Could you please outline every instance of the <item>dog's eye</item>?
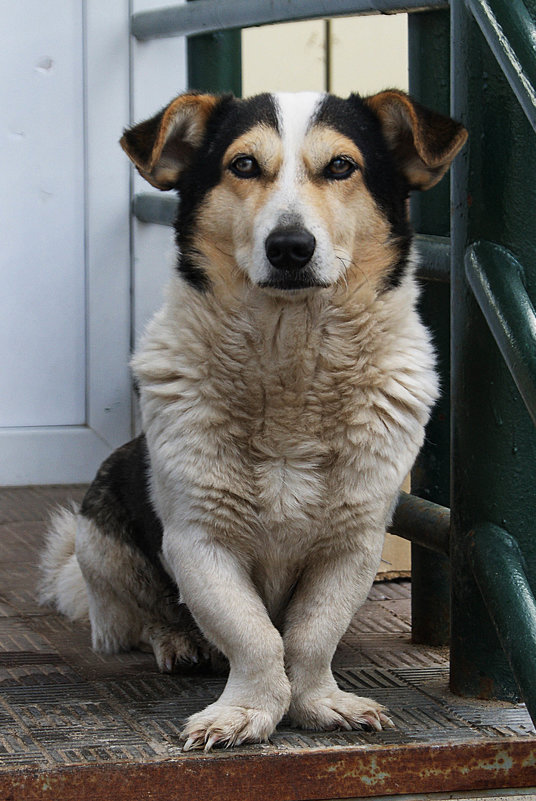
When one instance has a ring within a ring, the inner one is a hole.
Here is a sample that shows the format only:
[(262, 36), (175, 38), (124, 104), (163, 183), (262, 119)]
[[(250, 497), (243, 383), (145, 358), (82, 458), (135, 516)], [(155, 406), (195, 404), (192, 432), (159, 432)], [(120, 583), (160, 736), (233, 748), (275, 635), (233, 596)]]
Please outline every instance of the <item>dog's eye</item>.
[(326, 178), (335, 179), (341, 179), (348, 178), (357, 169), (357, 165), (353, 161), (346, 157), (338, 156), (331, 160), (325, 169), (324, 174)]
[(241, 178), (252, 178), (260, 175), (260, 168), (256, 160), (250, 156), (238, 156), (230, 163), (230, 170), (237, 176)]

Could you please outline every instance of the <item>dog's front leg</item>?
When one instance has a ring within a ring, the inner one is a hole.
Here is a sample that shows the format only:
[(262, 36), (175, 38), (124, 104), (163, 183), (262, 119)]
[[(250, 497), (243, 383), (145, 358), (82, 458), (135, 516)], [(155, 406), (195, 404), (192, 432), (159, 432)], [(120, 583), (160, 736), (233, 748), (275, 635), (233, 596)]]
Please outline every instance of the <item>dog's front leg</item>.
[(309, 729), (331, 730), (339, 728), (350, 730), (364, 726), (378, 729), (394, 726), (382, 706), (373, 700), (339, 690), (331, 670), (331, 661), (340, 639), (348, 627), (354, 614), (366, 598), (379, 562), (379, 553), (383, 537), (381, 531), (376, 540), (380, 542), (367, 553), (343, 553), (336, 556), (320, 557), (308, 567), (301, 577), (286, 615), (284, 637), (286, 665), (292, 692), (290, 715), (294, 724)]
[(201, 748), (208, 750), (215, 744), (229, 746), (266, 740), (288, 708), (290, 697), (290, 686), (284, 670), (283, 643), (280, 634), (273, 625), (246, 569), (229, 551), (213, 541), (201, 530), (191, 530), (178, 536), (168, 532), (164, 536), (164, 555), (175, 576), (183, 598), (204, 634), (229, 659), (230, 671), (224, 691), (217, 701), (189, 718), (182, 734), (185, 741), (184, 749)]

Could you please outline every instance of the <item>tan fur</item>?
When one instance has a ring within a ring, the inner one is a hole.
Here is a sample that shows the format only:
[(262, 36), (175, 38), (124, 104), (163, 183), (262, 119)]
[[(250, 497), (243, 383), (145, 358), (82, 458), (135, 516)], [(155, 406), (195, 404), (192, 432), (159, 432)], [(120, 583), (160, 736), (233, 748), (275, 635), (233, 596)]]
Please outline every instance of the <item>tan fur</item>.
[[(236, 265), (236, 250), (251, 251), (253, 246), (254, 222), (259, 209), (265, 204), (275, 182), (281, 166), (283, 154), (280, 139), (274, 130), (263, 125), (253, 127), (243, 136), (234, 141), (225, 154), (223, 160), (224, 168), (221, 181), (208, 195), (199, 212), (193, 246), (202, 257), (200, 262), (211, 280), (222, 292), (228, 292), (235, 284), (244, 282), (247, 277), (238, 271)], [(227, 168), (234, 158), (244, 153), (252, 155), (258, 160), (266, 174), (262, 181), (244, 181), (236, 178)]]
[[(362, 169), (366, 167), (362, 153), (351, 140), (323, 124), (315, 127), (305, 137), (300, 155), (302, 160), (298, 175), (302, 203), (313, 211), (331, 241), (335, 257), (341, 264), (341, 282), (356, 285), (364, 281), (377, 288), (391, 267), (396, 256), (395, 244), (389, 241), (389, 225), (364, 182), (361, 169), (347, 180), (327, 182), (323, 177), (323, 169), (330, 160), (339, 155), (350, 156)], [(250, 259), (253, 248), (257, 214), (269, 201), (278, 188), (278, 180), (283, 164), (283, 144), (275, 131), (265, 126), (256, 126), (229, 147), (223, 159), (224, 169), (241, 153), (257, 158), (263, 173), (262, 180), (245, 181), (235, 177), (228, 169), (223, 171), (221, 182), (208, 193), (199, 214), (194, 247), (203, 257), (200, 263), (212, 281), (224, 292), (248, 278), (236, 268), (237, 254), (246, 254), (245, 258)]]
[(467, 139), (467, 131), (458, 123), (445, 116), (423, 109), (404, 93), (397, 90), (387, 90), (371, 97), (366, 101), (382, 121), (384, 135), (394, 151), (412, 187), (420, 189), (429, 189), (439, 182), (449, 167), (454, 157), (459, 151)]
[[(304, 195), (322, 218), (324, 224), (330, 236), (336, 255), (346, 265), (341, 281), (349, 285), (355, 285), (364, 281), (377, 288), (392, 264), (395, 256), (395, 247), (389, 243), (389, 225), (365, 184), (363, 174), (366, 164), (363, 155), (352, 141), (323, 124), (313, 128), (304, 141), (303, 158), (308, 180), (304, 184)], [(360, 167), (349, 180), (328, 182), (320, 179), (324, 166), (337, 155), (350, 156)]]
[[(172, 188), (192, 149), (200, 143), (206, 121), (216, 102), (216, 98), (212, 95), (194, 93), (179, 96), (168, 105), (158, 125), (151, 126), (151, 121), (147, 121), (151, 129), (151, 152), (140, 156), (140, 151), (130, 141), (126, 132), (120, 140), (120, 145), (131, 159), (144, 179), (157, 188), (165, 190)], [(175, 145), (180, 140), (180, 149)], [(144, 138), (149, 138), (147, 134), (144, 130)]]

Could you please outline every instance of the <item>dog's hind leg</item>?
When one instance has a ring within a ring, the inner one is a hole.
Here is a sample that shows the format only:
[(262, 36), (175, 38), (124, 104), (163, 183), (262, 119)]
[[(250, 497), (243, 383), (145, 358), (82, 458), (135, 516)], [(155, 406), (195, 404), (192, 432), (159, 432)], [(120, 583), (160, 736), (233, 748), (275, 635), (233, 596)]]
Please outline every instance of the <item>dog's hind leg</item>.
[(183, 631), (155, 620), (147, 622), (142, 630), (141, 639), (142, 644), (147, 643), (153, 651), (158, 667), (161, 672), (171, 673), (182, 665), (196, 664), (209, 659), (212, 655), (212, 650), (196, 629), (195, 624), (192, 628), (186, 625)]
[(112, 653), (146, 645), (152, 647), (159, 669), (168, 672), (183, 663), (195, 663), (205, 657), (207, 646), (187, 609), (179, 604), (179, 589), (166, 571), (160, 557), (162, 528), (149, 497), (149, 460), (144, 436), (139, 436), (112, 453), (101, 466), (83, 501), (79, 512), (64, 513), (54, 519), (42, 562), (44, 579), (41, 597), (75, 620), (83, 615), (74, 614), (77, 598), (91, 622), (93, 647), (98, 651)]
[(149, 645), (154, 653), (159, 669), (164, 672), (171, 672), (182, 664), (194, 664), (207, 657), (208, 650), (188, 611), (179, 604), (177, 587), (136, 548), (112, 534), (102, 532), (95, 522), (79, 514), (76, 544), (76, 554), (86, 583), (93, 644), (94, 650), (105, 653), (115, 653)]

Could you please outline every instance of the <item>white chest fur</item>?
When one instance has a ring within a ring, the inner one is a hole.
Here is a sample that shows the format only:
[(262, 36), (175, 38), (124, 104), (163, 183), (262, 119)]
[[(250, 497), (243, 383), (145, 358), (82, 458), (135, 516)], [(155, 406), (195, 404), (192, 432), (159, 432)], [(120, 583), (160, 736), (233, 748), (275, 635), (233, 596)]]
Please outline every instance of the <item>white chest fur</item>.
[(210, 522), (219, 537), (243, 538), (246, 550), (258, 548), (260, 529), (263, 551), (289, 547), (289, 538), (298, 550), (304, 547), (303, 539), (328, 541), (335, 527), (355, 528), (359, 514), (375, 515), (383, 526), (396, 492), (422, 444), (424, 426), (437, 391), (429, 336), (414, 313), (415, 290), (410, 280), (379, 300), (363, 291), (360, 297), (340, 298), (331, 290), (314, 294), (307, 299), (282, 302), (261, 292), (222, 305), (175, 284), (164, 308), (152, 323), (133, 364), (141, 387), (143, 416), (154, 472), (155, 501), (163, 520), (188, 519), (191, 514)]

